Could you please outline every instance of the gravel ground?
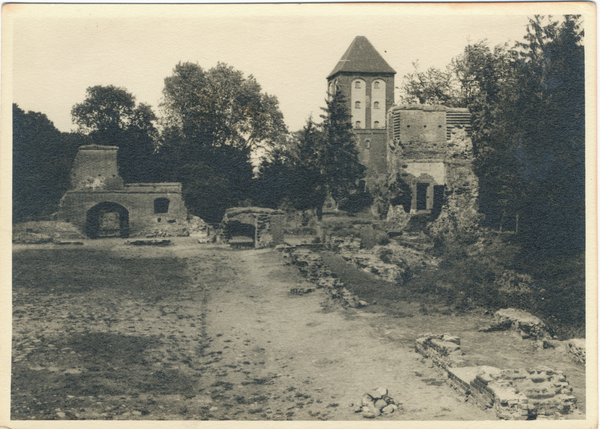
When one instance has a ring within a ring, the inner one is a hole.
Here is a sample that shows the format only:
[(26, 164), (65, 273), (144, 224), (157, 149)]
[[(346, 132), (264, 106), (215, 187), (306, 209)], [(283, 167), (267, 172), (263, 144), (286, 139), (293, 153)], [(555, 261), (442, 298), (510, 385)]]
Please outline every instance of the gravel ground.
[[(374, 306), (367, 310), (342, 308), (321, 289), (299, 296), (288, 293), (292, 288), (309, 287), (294, 267), (285, 265), (281, 254), (272, 250), (231, 250), (228, 246), (199, 244), (190, 238), (180, 238), (173, 247), (126, 246), (120, 239), (85, 241), (85, 246), (14, 246), (13, 280), (13, 353), (11, 419), (19, 420), (81, 419), (132, 420), (364, 420), (351, 404), (358, 404), (364, 392), (383, 386), (400, 406), (396, 412), (376, 420), (495, 420), (494, 411), (483, 411), (458, 396), (444, 381), (442, 373), (413, 350), (417, 333), (439, 330), (465, 336), (463, 348), (484, 359), (485, 351), (477, 347), (476, 329), (482, 316), (416, 315), (410, 318), (397, 317)], [(576, 381), (575, 394), (583, 401), (583, 370), (574, 365), (564, 372)], [(509, 333), (497, 333), (504, 336), (501, 345), (514, 346), (513, 356), (522, 355), (525, 346)], [(527, 360), (536, 361), (535, 351), (527, 351)]]

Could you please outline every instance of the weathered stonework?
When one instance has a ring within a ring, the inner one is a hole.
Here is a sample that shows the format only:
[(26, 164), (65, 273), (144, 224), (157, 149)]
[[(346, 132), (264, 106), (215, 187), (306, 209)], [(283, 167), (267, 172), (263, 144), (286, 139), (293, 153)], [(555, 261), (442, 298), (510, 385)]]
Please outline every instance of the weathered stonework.
[(180, 183), (147, 183), (125, 184), (119, 174), (117, 164), (117, 147), (109, 146), (90, 145), (80, 147), (71, 172), (71, 187), (62, 198), (56, 216), (56, 220), (71, 223), (89, 237), (115, 236), (126, 237), (146, 234), (148, 230), (157, 229), (165, 223), (171, 223), (186, 219), (187, 214), (182, 197), (182, 188)]
[(498, 310), (495, 314), (495, 329), (511, 329), (519, 333), (523, 339), (544, 340), (542, 339), (550, 338), (545, 325), (542, 320), (525, 311), (511, 308)]
[[(389, 178), (388, 189), (401, 188), (400, 184), (408, 188), (410, 196), (404, 195), (400, 196), (404, 210), (412, 215), (429, 214), (439, 214), (444, 206), (455, 204), (459, 210), (464, 206), (474, 206), (478, 191), (478, 181), (472, 169), (472, 144), (467, 132), (470, 128), (468, 109), (447, 108), (443, 106), (402, 105), (391, 108), (388, 114), (388, 136), (387, 159)], [(394, 195), (391, 199), (394, 206)]]
[(565, 348), (567, 352), (571, 357), (572, 359), (581, 364), (586, 365), (586, 343), (585, 339), (571, 339), (566, 342)]
[(225, 213), (221, 225), (222, 237), (227, 240), (236, 235), (246, 236), (253, 239), (255, 248), (273, 247), (284, 243), (284, 235), (285, 219), (284, 212), (267, 208), (253, 207), (229, 208)]
[(435, 364), (445, 369), (460, 366), (465, 362), (461, 358), (463, 354), (460, 348), (460, 338), (447, 334), (441, 335), (425, 334), (415, 340), (415, 346), (417, 351), (424, 356), (431, 359)]
[(416, 340), (415, 345), (418, 352), (446, 371), (448, 383), (463, 395), (473, 398), (480, 407), (487, 408), (494, 408), (498, 418), (510, 420), (561, 419), (577, 410), (576, 400), (564, 374), (547, 368), (525, 369), (500, 369), (489, 366), (464, 366), (459, 338), (446, 334), (442, 335), (426, 334)]

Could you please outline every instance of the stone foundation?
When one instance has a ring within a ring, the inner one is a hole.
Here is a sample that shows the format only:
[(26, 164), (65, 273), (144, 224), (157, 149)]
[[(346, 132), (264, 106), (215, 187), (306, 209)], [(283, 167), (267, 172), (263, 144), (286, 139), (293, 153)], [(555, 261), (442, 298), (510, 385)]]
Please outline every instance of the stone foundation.
[(511, 420), (562, 419), (576, 411), (577, 404), (564, 374), (547, 368), (539, 368), (530, 370), (522, 369), (500, 369), (488, 366), (464, 366), (464, 361), (460, 358), (463, 354), (460, 348), (460, 338), (447, 334), (441, 335), (427, 334), (418, 338), (415, 344), (418, 352), (446, 371), (449, 384), (462, 394), (474, 399), (477, 404), (484, 408), (495, 408), (497, 418)]

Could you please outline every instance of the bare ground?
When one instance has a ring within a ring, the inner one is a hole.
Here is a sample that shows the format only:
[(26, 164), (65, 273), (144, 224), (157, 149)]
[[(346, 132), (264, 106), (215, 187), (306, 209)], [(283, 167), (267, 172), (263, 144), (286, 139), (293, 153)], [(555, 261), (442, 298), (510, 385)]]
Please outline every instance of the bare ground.
[[(13, 276), (13, 363), (11, 419), (101, 419), (178, 420), (182, 419), (243, 420), (362, 420), (361, 414), (354, 413), (350, 405), (359, 402), (364, 392), (383, 385), (400, 406), (399, 411), (377, 420), (495, 420), (492, 410), (483, 411), (458, 396), (444, 381), (443, 374), (414, 351), (414, 338), (424, 332), (449, 332), (462, 338), (462, 347), (472, 363), (518, 368), (545, 365), (565, 371), (581, 409), (585, 410), (584, 371), (557, 350), (540, 350), (509, 332), (479, 333), (476, 328), (491, 321), (489, 316), (428, 314), (414, 310), (415, 302), (404, 302), (404, 312), (379, 304), (362, 309), (344, 309), (330, 299), (322, 289), (300, 297), (289, 293), (292, 288), (307, 286), (295, 267), (285, 265), (281, 254), (272, 250), (235, 251), (220, 245), (199, 245), (192, 239), (179, 239), (176, 246), (161, 248), (125, 246), (121, 240), (86, 241), (84, 246), (14, 246)], [(362, 279), (357, 288), (370, 280), (356, 272), (355, 278)]]

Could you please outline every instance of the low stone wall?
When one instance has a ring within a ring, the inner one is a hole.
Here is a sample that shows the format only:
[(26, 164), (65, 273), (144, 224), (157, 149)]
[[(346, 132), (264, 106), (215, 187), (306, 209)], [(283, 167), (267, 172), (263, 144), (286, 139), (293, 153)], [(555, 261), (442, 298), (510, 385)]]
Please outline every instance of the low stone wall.
[(416, 350), (422, 355), (429, 358), (437, 365), (445, 369), (458, 366), (459, 366), (465, 362), (461, 358), (463, 354), (460, 348), (460, 338), (447, 334), (441, 335), (425, 334), (415, 340)]
[(439, 335), (427, 334), (418, 338), (415, 344), (418, 352), (446, 371), (449, 384), (462, 394), (472, 398), (483, 408), (494, 408), (498, 418), (510, 420), (561, 419), (577, 410), (576, 398), (572, 394), (572, 390), (563, 373), (546, 368), (539, 368), (531, 370), (521, 369), (500, 369), (489, 366), (464, 366), (464, 360), (460, 358), (463, 354), (460, 348), (460, 339), (449, 334)]

